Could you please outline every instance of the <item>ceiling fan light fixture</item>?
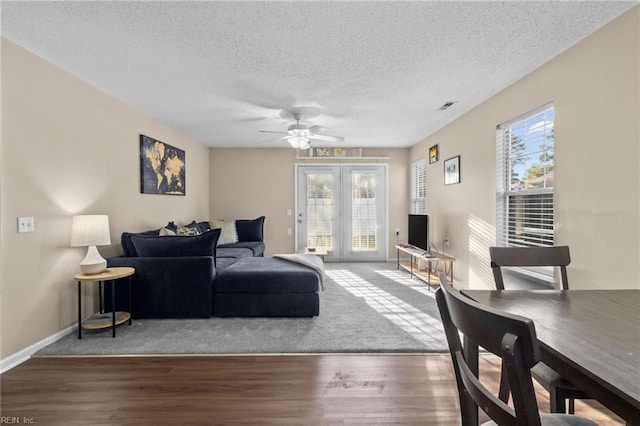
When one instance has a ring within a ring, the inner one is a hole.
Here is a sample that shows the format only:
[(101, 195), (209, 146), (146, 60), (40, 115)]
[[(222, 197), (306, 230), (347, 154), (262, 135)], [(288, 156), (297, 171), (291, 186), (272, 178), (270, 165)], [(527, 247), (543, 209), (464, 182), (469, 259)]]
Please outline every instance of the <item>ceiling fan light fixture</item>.
[(302, 136), (294, 136), (287, 139), (290, 145), (294, 148), (302, 149), (306, 149), (309, 148), (310, 139), (306, 137)]

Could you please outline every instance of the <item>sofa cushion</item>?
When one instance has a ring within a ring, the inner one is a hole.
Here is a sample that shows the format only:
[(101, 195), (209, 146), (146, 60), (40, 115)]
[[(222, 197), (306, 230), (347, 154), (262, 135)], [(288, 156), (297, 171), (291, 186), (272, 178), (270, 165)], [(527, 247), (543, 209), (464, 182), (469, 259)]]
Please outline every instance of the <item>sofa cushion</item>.
[(236, 227), (236, 222), (233, 220), (211, 220), (211, 228), (221, 228), (221, 235), (218, 244), (232, 244), (238, 242), (238, 235)]
[(230, 266), (237, 262), (239, 260), (231, 257), (227, 258), (222, 258), (218, 257), (216, 261), (216, 274), (218, 275), (221, 273)]
[(251, 257), (240, 259), (228, 267), (218, 275), (214, 283), (216, 293), (267, 293), (271, 294), (306, 293), (318, 293), (320, 285), (320, 278), (314, 270), (308, 267), (282, 259), (272, 258)]
[(252, 220), (236, 220), (236, 226), (238, 237), (238, 242), (264, 241), (263, 233), (265, 216), (260, 217)]
[(258, 241), (250, 241), (246, 242), (238, 242), (234, 244), (218, 244), (218, 250), (225, 248), (243, 248), (252, 250), (254, 257), (262, 257), (264, 253), (265, 247), (265, 243)]
[(253, 252), (250, 248), (236, 247), (234, 243), (234, 245), (230, 245), (226, 247), (222, 247), (218, 246), (217, 249), (217, 255), (216, 253), (217, 258), (231, 258), (238, 259), (250, 257), (253, 257)]
[(138, 233), (123, 232), (121, 235), (121, 244), (124, 257), (134, 257), (138, 256), (135, 248), (130, 238), (135, 235), (142, 236), (158, 236), (160, 230), (158, 229), (151, 230)]
[(192, 256), (216, 256), (216, 246), (220, 231), (218, 230), (213, 230), (204, 234), (193, 236), (176, 236), (168, 237), (135, 235), (131, 236), (131, 240), (139, 257), (169, 257)]

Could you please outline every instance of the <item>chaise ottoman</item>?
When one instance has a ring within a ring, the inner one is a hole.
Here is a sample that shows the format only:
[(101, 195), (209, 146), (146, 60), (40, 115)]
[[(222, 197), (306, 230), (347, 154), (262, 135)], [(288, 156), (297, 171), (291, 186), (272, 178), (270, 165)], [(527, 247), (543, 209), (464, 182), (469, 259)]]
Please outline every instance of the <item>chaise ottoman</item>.
[(319, 292), (321, 284), (321, 279), (318, 273), (310, 267), (279, 258), (269, 257), (242, 258), (233, 264), (225, 268), (216, 278), (214, 284), (214, 316), (223, 317), (310, 317), (319, 315)]

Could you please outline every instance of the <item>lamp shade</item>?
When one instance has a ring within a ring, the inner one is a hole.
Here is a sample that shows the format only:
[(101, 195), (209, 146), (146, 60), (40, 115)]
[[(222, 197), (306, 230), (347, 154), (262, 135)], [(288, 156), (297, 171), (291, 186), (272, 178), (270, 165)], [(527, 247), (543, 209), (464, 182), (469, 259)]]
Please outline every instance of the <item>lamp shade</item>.
[(92, 246), (111, 245), (108, 215), (78, 215), (72, 217), (71, 244), (72, 247)]

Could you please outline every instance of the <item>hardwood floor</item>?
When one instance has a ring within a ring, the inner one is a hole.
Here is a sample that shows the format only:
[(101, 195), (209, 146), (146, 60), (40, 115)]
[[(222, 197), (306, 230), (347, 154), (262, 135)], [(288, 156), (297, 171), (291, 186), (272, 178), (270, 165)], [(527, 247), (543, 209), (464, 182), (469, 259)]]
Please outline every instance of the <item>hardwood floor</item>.
[[(57, 358), (33, 358), (0, 376), (2, 417), (17, 417), (25, 424), (24, 417), (39, 425), (240, 425), (460, 425), (456, 389), (449, 354), (426, 355), (346, 355), (107, 357)], [(596, 403), (576, 401), (576, 412), (603, 425), (624, 424)], [(497, 389), (499, 364), (495, 357), (482, 356), (481, 374)], [(548, 398), (543, 389), (538, 388), (538, 399), (541, 411), (548, 411)]]

